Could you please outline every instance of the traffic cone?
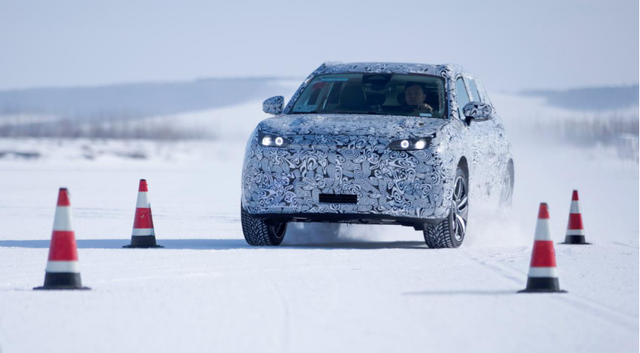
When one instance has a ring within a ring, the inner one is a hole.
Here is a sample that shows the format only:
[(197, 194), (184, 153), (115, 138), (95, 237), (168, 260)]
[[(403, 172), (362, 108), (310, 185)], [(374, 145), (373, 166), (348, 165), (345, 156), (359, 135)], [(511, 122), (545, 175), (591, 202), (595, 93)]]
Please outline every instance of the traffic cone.
[(139, 185), (139, 190), (137, 199), (137, 203), (132, 234), (130, 245), (122, 246), (125, 248), (162, 248), (162, 246), (157, 245), (156, 241), (154, 228), (150, 204), (148, 196), (148, 187), (145, 179), (141, 179)]
[(568, 223), (566, 235), (565, 242), (560, 244), (580, 244), (584, 245), (591, 244), (586, 242), (582, 219), (579, 204), (579, 198), (577, 190), (573, 190), (572, 198)]
[(75, 235), (71, 225), (71, 211), (70, 207), (69, 194), (67, 188), (60, 188), (57, 202), (52, 235), (44, 283), (44, 286), (33, 288), (37, 290), (44, 289), (90, 289), (82, 286), (78, 263), (77, 249)]
[(518, 293), (537, 292), (566, 292), (560, 290), (556, 266), (555, 254), (553, 242), (550, 235), (549, 216), (548, 207), (546, 203), (540, 203), (539, 212), (535, 233), (535, 237), (527, 283), (526, 288)]

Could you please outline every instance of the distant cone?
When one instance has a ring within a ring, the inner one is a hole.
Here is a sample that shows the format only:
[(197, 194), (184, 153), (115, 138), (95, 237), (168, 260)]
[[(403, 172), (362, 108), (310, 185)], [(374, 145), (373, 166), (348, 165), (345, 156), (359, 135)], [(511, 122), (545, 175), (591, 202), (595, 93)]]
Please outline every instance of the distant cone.
[(518, 293), (529, 292), (566, 292), (560, 290), (555, 257), (554, 245), (550, 235), (549, 216), (548, 207), (546, 203), (540, 203), (539, 212), (535, 233), (535, 237), (526, 289)]
[(585, 234), (579, 204), (579, 198), (577, 190), (573, 190), (572, 198), (568, 223), (566, 235), (564, 244), (591, 244), (586, 242)]
[(131, 240), (131, 244), (123, 247), (126, 248), (162, 248), (162, 246), (157, 245), (150, 204), (148, 196), (148, 186), (145, 179), (141, 179), (139, 185), (139, 190), (137, 199), (137, 203)]
[(78, 263), (77, 247), (74, 232), (71, 225), (71, 211), (70, 207), (69, 194), (67, 188), (60, 188), (58, 198), (50, 247), (45, 277), (44, 286), (33, 289), (90, 289), (82, 286)]

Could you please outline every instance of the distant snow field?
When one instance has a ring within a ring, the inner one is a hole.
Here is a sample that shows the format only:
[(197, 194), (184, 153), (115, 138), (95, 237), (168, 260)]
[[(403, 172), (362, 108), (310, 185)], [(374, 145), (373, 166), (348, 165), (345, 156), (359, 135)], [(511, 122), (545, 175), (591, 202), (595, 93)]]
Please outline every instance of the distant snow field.
[[(185, 352), (208, 351), (323, 352), (348, 351), (599, 352), (639, 351), (639, 173), (637, 159), (620, 158), (615, 148), (603, 145), (587, 147), (550, 141), (518, 120), (536, 116), (561, 119), (567, 112), (543, 106), (540, 99), (496, 94), (492, 97), (507, 126), (515, 155), (516, 179), (513, 208), (509, 214), (496, 214), (471, 206), (468, 237), (460, 249), (428, 250), (419, 231), (397, 226), (343, 226), (337, 237), (318, 225), (291, 225), (282, 247), (271, 248), (248, 247), (243, 239), (239, 216), (241, 164), (248, 134), (265, 117), (259, 100), (230, 107), (156, 119), (213, 131), (215, 139), (187, 141), (0, 139), (0, 332), (0, 352)], [(552, 237), (559, 243), (564, 239), (572, 189), (579, 189), (588, 246), (555, 245), (560, 283), (566, 294), (515, 294), (525, 287), (538, 206), (541, 201), (550, 204)], [(83, 283), (92, 291), (64, 292), (31, 291), (33, 287), (42, 286), (58, 187), (69, 187)], [(121, 249), (130, 239), (138, 182), (142, 178), (147, 178), (158, 242), (164, 249)]]

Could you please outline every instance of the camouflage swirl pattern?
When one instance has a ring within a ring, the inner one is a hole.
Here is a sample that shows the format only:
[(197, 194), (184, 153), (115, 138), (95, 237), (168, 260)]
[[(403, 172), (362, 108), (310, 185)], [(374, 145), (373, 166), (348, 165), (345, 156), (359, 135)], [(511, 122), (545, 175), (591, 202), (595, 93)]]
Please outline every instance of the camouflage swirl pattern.
[[(325, 63), (308, 77), (294, 95), (281, 115), (266, 119), (259, 124), (252, 134), (246, 148), (242, 177), (242, 205), (251, 214), (331, 213), (375, 215), (427, 219), (440, 219), (447, 216), (452, 205), (453, 183), (456, 168), (461, 161), (466, 162), (469, 173), (471, 199), (485, 199), (494, 197), (504, 188), (503, 181), (512, 152), (501, 120), (496, 114), (489, 120), (466, 125), (459, 117), (455, 88), (455, 79), (466, 75), (460, 67), (453, 65), (436, 66), (417, 64), (358, 63), (337, 64)], [(409, 116), (290, 114), (292, 104), (316, 75), (330, 73), (353, 73), (404, 73), (437, 75), (445, 78), (449, 117), (442, 119)], [(398, 151), (389, 149), (389, 143), (402, 139), (433, 137), (425, 150)], [(358, 195), (357, 204), (320, 203), (319, 198), (320, 193)], [(259, 134), (283, 137), (289, 143), (284, 147), (271, 147), (260, 145)], [(486, 92), (479, 85), (480, 98), (487, 102)]]
[(282, 96), (276, 96), (268, 99), (263, 102), (263, 111), (272, 113), (277, 115), (282, 113), (282, 108), (284, 105), (284, 97)]

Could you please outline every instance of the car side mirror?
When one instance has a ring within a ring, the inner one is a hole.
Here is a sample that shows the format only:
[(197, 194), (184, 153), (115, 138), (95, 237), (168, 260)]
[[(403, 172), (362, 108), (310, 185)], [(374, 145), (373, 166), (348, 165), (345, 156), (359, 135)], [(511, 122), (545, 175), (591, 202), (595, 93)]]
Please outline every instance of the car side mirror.
[(284, 107), (284, 97), (282, 96), (275, 96), (265, 100), (263, 103), (263, 110), (265, 113), (277, 115), (282, 114)]
[(473, 101), (466, 104), (463, 108), (463, 113), (465, 117), (468, 124), (472, 121), (485, 121), (490, 119), (493, 117), (494, 113), (492, 106), (488, 104), (477, 101)]

